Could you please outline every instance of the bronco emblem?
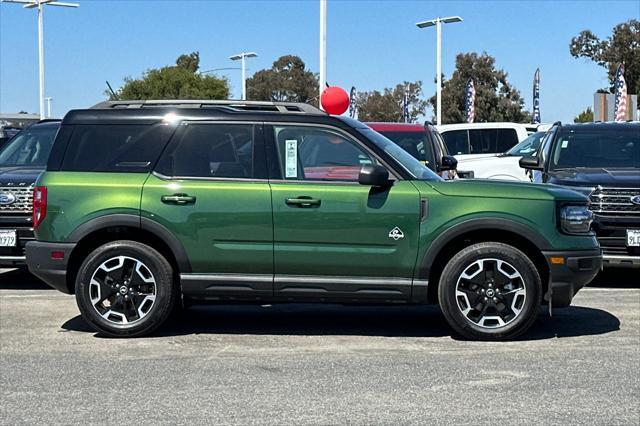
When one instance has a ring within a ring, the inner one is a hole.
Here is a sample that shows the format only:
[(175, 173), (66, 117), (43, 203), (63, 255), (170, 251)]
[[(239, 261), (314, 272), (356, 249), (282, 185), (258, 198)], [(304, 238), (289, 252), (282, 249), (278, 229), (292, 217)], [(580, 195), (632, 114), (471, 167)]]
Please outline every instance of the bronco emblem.
[(390, 231), (388, 236), (396, 241), (402, 238), (404, 238), (404, 235), (400, 228), (396, 227)]
[(630, 199), (631, 203), (633, 203), (635, 205), (640, 205), (640, 195), (635, 195), (637, 196), (632, 196)]

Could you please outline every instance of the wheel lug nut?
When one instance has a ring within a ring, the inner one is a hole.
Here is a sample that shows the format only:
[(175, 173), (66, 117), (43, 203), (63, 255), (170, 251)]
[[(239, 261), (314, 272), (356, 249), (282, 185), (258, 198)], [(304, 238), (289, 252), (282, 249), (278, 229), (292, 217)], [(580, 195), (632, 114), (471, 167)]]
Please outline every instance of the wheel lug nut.
[(484, 301), (488, 301), (488, 298), (486, 297), (484, 297)]
[(493, 299), (493, 302), (497, 303), (498, 301), (498, 300), (495, 296)]

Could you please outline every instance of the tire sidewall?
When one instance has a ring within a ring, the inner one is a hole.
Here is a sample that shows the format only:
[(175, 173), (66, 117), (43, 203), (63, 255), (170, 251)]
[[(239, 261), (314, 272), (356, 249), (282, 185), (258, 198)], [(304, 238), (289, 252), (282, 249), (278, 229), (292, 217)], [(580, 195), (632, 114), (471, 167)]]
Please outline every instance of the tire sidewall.
[[(175, 291), (173, 283), (173, 273), (170, 265), (162, 255), (152, 248), (143, 244), (132, 241), (117, 241), (101, 246), (88, 255), (82, 264), (78, 272), (75, 285), (76, 301), (83, 317), (99, 331), (112, 336), (134, 336), (149, 333), (158, 327), (170, 315), (175, 299)], [(121, 325), (115, 324), (105, 319), (96, 311), (91, 302), (89, 294), (89, 283), (97, 268), (108, 259), (118, 256), (127, 256), (138, 260), (145, 264), (153, 275), (156, 283), (156, 297), (152, 308), (144, 318), (132, 325)]]
[[(439, 298), (441, 307), (445, 316), (454, 329), (465, 337), (493, 340), (513, 338), (527, 330), (535, 320), (539, 309), (542, 291), (540, 278), (535, 266), (523, 252), (505, 244), (497, 243), (481, 243), (466, 248), (453, 257), (445, 268), (441, 277), (439, 288)], [(515, 268), (522, 277), (526, 293), (526, 299), (522, 310), (515, 320), (504, 326), (495, 328), (485, 328), (473, 323), (463, 314), (459, 308), (456, 295), (456, 288), (460, 275), (475, 261), (489, 258), (503, 260)]]

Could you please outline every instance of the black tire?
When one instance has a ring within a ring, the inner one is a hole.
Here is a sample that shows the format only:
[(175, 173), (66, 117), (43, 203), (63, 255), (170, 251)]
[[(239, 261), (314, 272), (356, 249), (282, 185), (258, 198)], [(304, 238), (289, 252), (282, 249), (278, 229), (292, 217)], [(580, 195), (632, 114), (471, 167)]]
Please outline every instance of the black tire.
[[(102, 245), (89, 254), (80, 267), (76, 278), (75, 289), (77, 304), (84, 319), (99, 332), (115, 337), (134, 337), (146, 335), (154, 331), (170, 316), (179, 300), (179, 291), (174, 282), (173, 270), (168, 261), (156, 250), (144, 244), (135, 241), (121, 240)], [(114, 269), (112, 277), (100, 266), (109, 265), (115, 265), (121, 261), (123, 266), (119, 269)], [(96, 304), (92, 303), (92, 297), (96, 300), (101, 299), (103, 294), (111, 294), (106, 291), (116, 291), (110, 298)], [(129, 294), (95, 284), (99, 282), (115, 284), (108, 287), (123, 289), (123, 291), (133, 290)], [(96, 282), (90, 285), (94, 273), (106, 275), (103, 280), (96, 275)], [(146, 310), (142, 314), (134, 304), (134, 300), (142, 300), (140, 309)], [(135, 277), (131, 264), (137, 269), (140, 262), (143, 266)], [(106, 318), (98, 311), (111, 311), (116, 312)], [(118, 313), (118, 309), (132, 314), (133, 322), (126, 314)], [(147, 283), (144, 279), (154, 281), (154, 285)], [(128, 273), (129, 281), (118, 282), (126, 279)], [(148, 295), (152, 295), (155, 299), (151, 301)], [(128, 323), (117, 323), (119, 317), (121, 322)], [(116, 302), (112, 305), (111, 298)], [(124, 257), (122, 261), (118, 257)]]
[[(522, 251), (506, 244), (494, 242), (485, 242), (472, 245), (460, 251), (448, 262), (441, 276), (438, 289), (439, 303), (445, 317), (452, 328), (464, 338), (476, 340), (510, 340), (527, 331), (537, 318), (541, 301), (542, 288), (540, 276), (534, 264)], [(511, 278), (507, 279), (503, 270), (509, 273)], [(486, 297), (489, 293), (491, 288), (491, 298)], [(480, 281), (485, 284), (475, 284)], [(500, 284), (496, 281), (510, 284)]]

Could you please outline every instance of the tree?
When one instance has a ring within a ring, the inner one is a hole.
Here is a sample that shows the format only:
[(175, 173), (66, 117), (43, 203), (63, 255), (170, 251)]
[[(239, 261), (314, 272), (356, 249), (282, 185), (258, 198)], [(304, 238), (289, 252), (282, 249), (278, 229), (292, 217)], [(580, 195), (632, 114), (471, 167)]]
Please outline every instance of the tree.
[(426, 100), (421, 99), (422, 93), (422, 82), (418, 81), (411, 83), (406, 81), (392, 88), (385, 88), (382, 93), (376, 90), (368, 92), (359, 93), (356, 100), (358, 111), (358, 120), (364, 121), (399, 122), (403, 121), (403, 109), (405, 88), (408, 88), (409, 108), (409, 118), (410, 122), (414, 122), (419, 115), (424, 115), (427, 104)]
[(614, 27), (611, 36), (604, 40), (600, 39), (589, 30), (582, 31), (578, 36), (572, 38), (570, 45), (570, 54), (576, 58), (583, 57), (588, 58), (607, 69), (610, 83), (610, 92), (614, 94), (614, 81), (617, 68), (620, 63), (625, 63), (625, 78), (629, 93), (640, 94), (640, 20), (630, 20)]
[[(495, 69), (495, 59), (485, 52), (481, 55), (473, 52), (458, 54), (456, 58), (456, 68), (450, 80), (443, 80), (442, 99), (442, 123), (457, 123), (465, 121), (465, 110), (464, 106), (465, 94), (465, 86), (469, 78), (473, 78), (476, 92), (475, 105), (475, 122), (497, 122), (501, 121), (514, 122), (531, 122), (531, 115), (524, 109), (524, 102), (518, 90), (509, 84), (506, 71)], [(436, 97), (432, 96), (428, 101), (436, 111)]]
[(590, 108), (592, 107), (587, 107), (587, 108), (574, 118), (574, 123), (580, 123), (593, 122), (594, 118), (594, 114), (592, 109)]
[(292, 55), (287, 55), (281, 57), (275, 61), (270, 69), (266, 69), (256, 72), (251, 78), (247, 79), (247, 97), (250, 100), (267, 101), (281, 101), (310, 103), (318, 105), (318, 78), (314, 73), (307, 69), (305, 63), (300, 57)]
[(197, 73), (200, 58), (198, 51), (189, 54), (181, 55), (177, 60), (175, 66), (169, 66), (158, 69), (151, 69), (145, 72), (141, 78), (135, 80), (128, 76), (124, 80), (124, 85), (116, 91), (115, 97), (109, 92), (105, 92), (111, 100), (182, 99), (227, 99), (229, 95), (229, 86), (227, 80), (216, 76), (210, 76)]

